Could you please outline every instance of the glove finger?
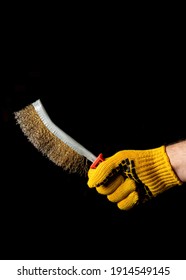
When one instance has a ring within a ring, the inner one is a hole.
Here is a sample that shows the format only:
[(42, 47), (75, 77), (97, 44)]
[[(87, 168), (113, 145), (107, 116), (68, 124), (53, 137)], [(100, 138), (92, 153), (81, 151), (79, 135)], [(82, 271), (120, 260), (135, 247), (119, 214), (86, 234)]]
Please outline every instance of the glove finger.
[(113, 193), (121, 184), (122, 186), (125, 181), (124, 177), (121, 175), (120, 175), (117, 177), (106, 186), (102, 185), (103, 186), (96, 187), (97, 192), (104, 195), (108, 195), (112, 193)]
[(112, 156), (111, 159), (106, 159), (97, 166), (96, 169), (92, 169), (90, 168), (88, 172), (88, 181), (87, 183), (90, 188), (97, 187), (98, 187), (105, 184), (104, 183), (109, 181), (111, 178), (111, 177), (115, 176), (117, 172), (116, 173), (115, 167), (115, 163), (112, 159)]
[(118, 202), (126, 198), (128, 195), (136, 190), (136, 186), (135, 181), (129, 178), (128, 177), (125, 181), (124, 180), (116, 190), (115, 188), (115, 191), (108, 195), (107, 198), (112, 202)]
[(94, 185), (94, 183), (92, 183), (92, 177), (94, 176), (95, 170), (96, 169), (91, 169), (91, 167), (88, 171), (88, 180), (87, 184), (89, 187), (90, 188), (96, 187)]
[(129, 194), (126, 198), (117, 203), (118, 208), (121, 210), (129, 210), (137, 204), (139, 199), (138, 192), (134, 191), (133, 192)]

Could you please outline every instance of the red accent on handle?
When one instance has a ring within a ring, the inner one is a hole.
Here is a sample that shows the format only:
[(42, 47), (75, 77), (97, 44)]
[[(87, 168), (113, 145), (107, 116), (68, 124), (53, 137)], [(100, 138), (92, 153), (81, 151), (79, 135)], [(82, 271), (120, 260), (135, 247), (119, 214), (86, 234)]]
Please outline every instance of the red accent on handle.
[(102, 153), (101, 152), (92, 164), (91, 164), (90, 168), (95, 169), (98, 165), (99, 163), (104, 161), (104, 158)]

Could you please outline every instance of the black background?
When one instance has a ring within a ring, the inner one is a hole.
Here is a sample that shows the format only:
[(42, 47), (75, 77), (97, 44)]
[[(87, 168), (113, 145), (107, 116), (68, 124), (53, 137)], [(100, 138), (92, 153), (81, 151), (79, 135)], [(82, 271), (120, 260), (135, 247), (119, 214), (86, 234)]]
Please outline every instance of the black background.
[(185, 186), (173, 188), (152, 201), (127, 212), (119, 210), (117, 206), (87, 186), (87, 179), (76, 174), (70, 175), (43, 156), (27, 140), (16, 123), (13, 113), (40, 98), (52, 120), (60, 127), (96, 155), (101, 152), (107, 157), (122, 149), (147, 149), (174, 142), (186, 138), (185, 121), (185, 94), (184, 47), (182, 37), (171, 27), (157, 32), (156, 28), (143, 29), (130, 27), (130, 32), (113, 29), (105, 26), (95, 29), (94, 25), (88, 27), (83, 23), (70, 25), (70, 21), (62, 26), (60, 37), (58, 31), (31, 25), (27, 30), (16, 28), (9, 36), (9, 43), (4, 44), (2, 75), (1, 108), (1, 186), (0, 204), (1, 220), (0, 232), (1, 236), (0, 259), (178, 259), (185, 258), (185, 216), (186, 210), (185, 197), (186, 193)]

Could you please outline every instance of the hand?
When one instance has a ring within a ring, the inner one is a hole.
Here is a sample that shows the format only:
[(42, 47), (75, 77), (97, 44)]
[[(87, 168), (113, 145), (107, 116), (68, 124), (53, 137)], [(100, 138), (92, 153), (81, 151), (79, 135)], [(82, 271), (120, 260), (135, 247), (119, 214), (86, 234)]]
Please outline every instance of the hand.
[(158, 148), (146, 150), (126, 150), (120, 151), (115, 154), (99, 164), (96, 169), (90, 168), (88, 172), (88, 181), (87, 183), (90, 188), (96, 188), (97, 192), (107, 196), (108, 200), (117, 203), (118, 208), (124, 210), (128, 210), (139, 203), (144, 202), (156, 196), (166, 190), (176, 185), (181, 185), (182, 183), (176, 175), (172, 168), (168, 157), (165, 150), (165, 145)]

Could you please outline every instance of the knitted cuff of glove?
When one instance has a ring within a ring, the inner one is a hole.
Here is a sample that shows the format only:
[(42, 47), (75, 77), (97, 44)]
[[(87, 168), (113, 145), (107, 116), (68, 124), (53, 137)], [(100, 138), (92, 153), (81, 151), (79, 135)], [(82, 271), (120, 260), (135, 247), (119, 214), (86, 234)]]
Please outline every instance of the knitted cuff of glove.
[(140, 157), (140, 161), (138, 165), (138, 176), (141, 181), (148, 187), (151, 192), (153, 196), (157, 196), (160, 192), (161, 193), (170, 188), (177, 185), (182, 185), (182, 183), (177, 176), (172, 168), (168, 157), (165, 150), (165, 145), (161, 146), (161, 147), (149, 150), (144, 153), (143, 157)]

